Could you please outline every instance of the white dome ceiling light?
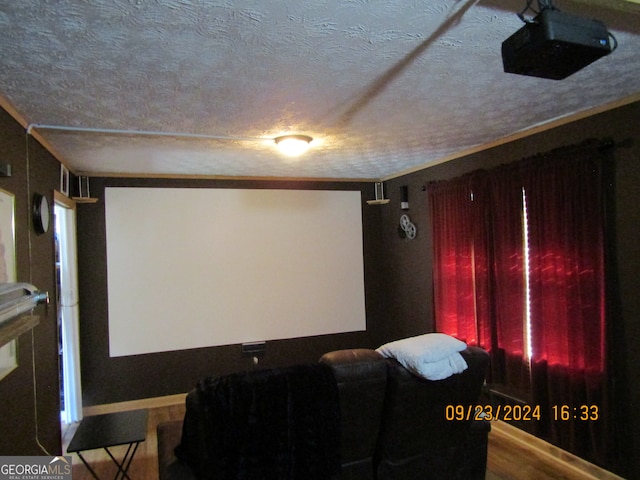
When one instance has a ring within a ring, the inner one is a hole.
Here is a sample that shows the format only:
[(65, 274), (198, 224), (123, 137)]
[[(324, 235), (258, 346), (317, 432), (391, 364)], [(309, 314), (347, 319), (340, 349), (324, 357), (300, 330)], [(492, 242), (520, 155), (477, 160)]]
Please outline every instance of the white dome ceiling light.
[(279, 150), (284, 154), (288, 156), (299, 156), (307, 151), (313, 139), (312, 137), (305, 135), (283, 135), (275, 138), (275, 142)]

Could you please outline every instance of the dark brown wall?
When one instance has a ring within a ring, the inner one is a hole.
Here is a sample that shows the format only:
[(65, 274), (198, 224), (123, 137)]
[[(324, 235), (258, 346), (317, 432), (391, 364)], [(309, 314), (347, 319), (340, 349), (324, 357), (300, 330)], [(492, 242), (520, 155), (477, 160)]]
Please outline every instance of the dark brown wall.
[(28, 138), (28, 157), (25, 130), (0, 108), (0, 162), (12, 164), (12, 177), (0, 177), (0, 188), (15, 194), (16, 215), (15, 220), (17, 267), (17, 280), (34, 284), (38, 288), (49, 292), (53, 302), (48, 306), (38, 306), (33, 313), (41, 316), (39, 325), (18, 338), (18, 368), (0, 381), (0, 455), (45, 455), (38, 443), (51, 455), (61, 454), (57, 324), (56, 313), (53, 227), (44, 235), (37, 235), (33, 229), (30, 212), (30, 204), (33, 193), (44, 194), (53, 206), (53, 189), (59, 186), (60, 164), (32, 138)]
[[(610, 282), (609, 301), (614, 305), (613, 314), (608, 318), (612, 342), (610, 354), (616, 386), (613, 412), (617, 412), (616, 450), (619, 455), (617, 468), (626, 478), (640, 478), (640, 465), (635, 454), (640, 446), (640, 375), (637, 367), (640, 363), (640, 296), (638, 292), (640, 265), (640, 210), (638, 206), (640, 195), (640, 102), (630, 105), (497, 147), (394, 179), (386, 183), (386, 190), (391, 200), (383, 215), (384, 248), (389, 261), (387, 288), (389, 306), (395, 326), (392, 335), (396, 337), (433, 330), (433, 314), (431, 241), (427, 195), (421, 188), (431, 181), (452, 178), (479, 168), (486, 168), (514, 161), (563, 146), (579, 143), (588, 138), (612, 138), (620, 146), (632, 140), (632, 146), (614, 148), (614, 183), (615, 208), (610, 250), (613, 257)], [(403, 240), (396, 234), (401, 213), (408, 213), (418, 228), (418, 237), (412, 241)], [(408, 186), (410, 210), (400, 211), (400, 188), (403, 184)]]
[(380, 211), (364, 202), (373, 196), (373, 185), (364, 183), (320, 182), (181, 180), (93, 178), (91, 182), (91, 194), (103, 200), (105, 186), (189, 187), (202, 188), (275, 188), (360, 190), (363, 196), (363, 220), (366, 310), (368, 331), (267, 342), (266, 353), (260, 360), (258, 367), (254, 367), (250, 357), (242, 356), (240, 346), (235, 345), (114, 358), (109, 358), (108, 331), (108, 313), (104, 201), (78, 206), (78, 226), (82, 375), (84, 405), (88, 406), (185, 392), (194, 387), (198, 379), (208, 375), (215, 375), (255, 368), (263, 368), (315, 361), (325, 352), (336, 349), (355, 347), (377, 347), (383, 336), (381, 332), (388, 317), (384, 313), (384, 298), (380, 289), (382, 270), (380, 263), (382, 256), (379, 228)]

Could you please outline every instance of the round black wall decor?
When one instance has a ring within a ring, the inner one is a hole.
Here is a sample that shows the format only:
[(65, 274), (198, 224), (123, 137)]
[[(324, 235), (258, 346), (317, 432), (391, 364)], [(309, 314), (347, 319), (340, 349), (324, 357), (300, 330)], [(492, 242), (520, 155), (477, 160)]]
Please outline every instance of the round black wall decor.
[(50, 212), (49, 203), (46, 197), (36, 192), (33, 197), (33, 204), (32, 211), (34, 228), (38, 234), (43, 234), (48, 231), (50, 222)]

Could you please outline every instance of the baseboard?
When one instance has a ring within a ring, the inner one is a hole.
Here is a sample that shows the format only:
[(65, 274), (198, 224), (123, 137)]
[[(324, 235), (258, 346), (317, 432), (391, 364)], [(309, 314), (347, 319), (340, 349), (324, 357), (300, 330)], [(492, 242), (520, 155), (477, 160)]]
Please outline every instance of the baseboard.
[(501, 440), (517, 443), (526, 448), (535, 452), (538, 456), (542, 457), (551, 464), (556, 464), (560, 467), (559, 470), (574, 470), (579, 477), (588, 480), (624, 480), (624, 479), (583, 459), (509, 424), (501, 421), (496, 421), (491, 424), (492, 429), (490, 435), (501, 437)]
[(165, 407), (184, 403), (186, 395), (186, 393), (166, 396), (143, 399), (107, 404), (84, 407), (83, 410), (83, 415), (87, 416), (118, 412), (145, 408), (148, 409)]

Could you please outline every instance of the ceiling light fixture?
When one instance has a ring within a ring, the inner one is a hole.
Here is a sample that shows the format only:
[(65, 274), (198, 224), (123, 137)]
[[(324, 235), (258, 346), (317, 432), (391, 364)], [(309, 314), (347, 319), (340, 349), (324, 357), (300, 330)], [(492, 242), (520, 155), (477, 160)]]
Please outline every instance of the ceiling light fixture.
[(305, 135), (285, 135), (274, 138), (275, 142), (279, 150), (287, 156), (298, 156), (307, 151), (313, 139), (312, 137)]

